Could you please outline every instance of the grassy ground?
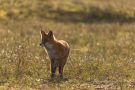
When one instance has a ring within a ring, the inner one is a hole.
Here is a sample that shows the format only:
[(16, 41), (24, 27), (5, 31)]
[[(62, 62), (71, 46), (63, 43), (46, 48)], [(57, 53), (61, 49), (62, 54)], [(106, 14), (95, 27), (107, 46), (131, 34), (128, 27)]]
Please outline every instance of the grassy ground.
[[(14, 89), (18, 90), (23, 89), (29, 90), (38, 89), (40, 90), (45, 89), (53, 90), (65, 89), (69, 90), (70, 89), (76, 90), (77, 89), (91, 90), (100, 89), (108, 89), (135, 90), (135, 31), (135, 11), (134, 7), (135, 5), (135, 1), (131, 0), (85, 0), (87, 1), (81, 0), (68, 0), (70, 1), (52, 0), (50, 3), (50, 0), (22, 0), (11, 0), (13, 1), (5, 0), (1, 0), (0, 3), (0, 53), (0, 89)], [(65, 67), (64, 75), (68, 79), (64, 81), (59, 81), (58, 77), (52, 82), (49, 81), (50, 69), (50, 62), (44, 50), (39, 46), (40, 40), (40, 26), (42, 26), (47, 33), (48, 30), (52, 30), (57, 38), (66, 40), (70, 45), (71, 49), (70, 56)]]

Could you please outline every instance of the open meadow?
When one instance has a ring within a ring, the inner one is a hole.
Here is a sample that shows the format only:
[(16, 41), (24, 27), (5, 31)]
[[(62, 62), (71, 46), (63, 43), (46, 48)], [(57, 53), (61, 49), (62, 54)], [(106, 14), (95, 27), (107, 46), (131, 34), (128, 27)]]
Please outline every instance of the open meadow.
[[(135, 90), (135, 0), (0, 0), (0, 90)], [(50, 61), (48, 57), (43, 48), (38, 45), (41, 41), (40, 34), (40, 29), (41, 25), (45, 32), (52, 30), (56, 38), (65, 40), (69, 43), (70, 47), (70, 54), (67, 62), (64, 69), (64, 77), (67, 79), (62, 81), (58, 79), (58, 71), (57, 76), (54, 81), (49, 81), (50, 75)]]

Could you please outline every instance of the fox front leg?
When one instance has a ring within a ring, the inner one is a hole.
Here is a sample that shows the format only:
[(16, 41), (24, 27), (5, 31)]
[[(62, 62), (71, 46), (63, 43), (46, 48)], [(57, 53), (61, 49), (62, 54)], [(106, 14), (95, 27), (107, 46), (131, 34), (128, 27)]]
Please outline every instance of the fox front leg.
[(56, 69), (57, 68), (53, 60), (51, 60), (51, 79), (53, 79), (55, 77)]
[(51, 78), (52, 80), (55, 76), (56, 70), (57, 67), (54, 67), (52, 64), (51, 66)]
[(59, 66), (59, 71), (60, 79), (63, 79), (63, 70), (64, 66)]

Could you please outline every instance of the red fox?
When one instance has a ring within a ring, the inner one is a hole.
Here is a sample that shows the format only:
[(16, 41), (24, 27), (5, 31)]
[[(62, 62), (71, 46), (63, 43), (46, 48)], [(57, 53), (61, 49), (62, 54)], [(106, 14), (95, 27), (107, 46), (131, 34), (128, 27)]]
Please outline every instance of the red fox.
[(57, 40), (54, 35), (52, 31), (49, 31), (47, 35), (44, 31), (41, 30), (40, 32), (41, 34), (41, 41), (40, 46), (44, 47), (51, 61), (51, 78), (52, 80), (55, 76), (56, 69), (58, 66), (59, 70), (59, 74), (61, 79), (63, 78), (63, 70), (64, 66), (66, 63), (67, 59), (69, 55), (69, 51), (70, 51), (69, 45), (66, 41), (62, 40)]

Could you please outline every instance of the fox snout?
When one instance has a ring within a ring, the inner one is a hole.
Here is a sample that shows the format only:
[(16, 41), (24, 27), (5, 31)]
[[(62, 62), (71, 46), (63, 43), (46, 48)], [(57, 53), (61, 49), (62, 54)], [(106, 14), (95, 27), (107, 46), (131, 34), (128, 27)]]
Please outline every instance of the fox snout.
[(43, 43), (38, 44), (42, 47), (44, 46)]

